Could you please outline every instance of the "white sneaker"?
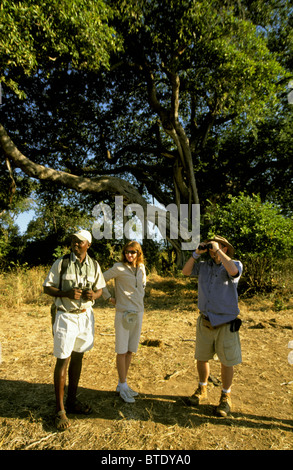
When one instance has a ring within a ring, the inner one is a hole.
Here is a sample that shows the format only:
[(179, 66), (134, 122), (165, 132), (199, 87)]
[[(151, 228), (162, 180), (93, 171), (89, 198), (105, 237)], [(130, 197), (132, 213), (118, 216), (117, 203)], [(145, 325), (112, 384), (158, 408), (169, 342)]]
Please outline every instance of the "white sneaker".
[[(133, 390), (128, 386), (128, 391), (129, 395), (132, 395), (130, 396), (135, 397), (139, 395), (139, 393)], [(116, 392), (120, 393), (118, 392), (120, 392), (120, 387), (121, 386), (117, 385)]]
[(121, 398), (127, 403), (134, 403), (135, 401), (135, 399), (130, 394), (128, 389), (120, 389), (119, 393)]
[(139, 393), (136, 391), (135, 391), (129, 387), (128, 386), (128, 390), (131, 396), (134, 397), (139, 396)]

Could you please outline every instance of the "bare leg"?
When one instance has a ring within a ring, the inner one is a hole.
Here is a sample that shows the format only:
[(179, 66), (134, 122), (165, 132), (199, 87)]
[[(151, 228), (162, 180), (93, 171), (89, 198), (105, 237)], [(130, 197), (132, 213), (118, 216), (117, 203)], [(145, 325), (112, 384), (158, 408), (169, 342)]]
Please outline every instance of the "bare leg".
[(132, 354), (129, 350), (127, 353), (123, 354), (117, 354), (116, 359), (117, 370), (120, 383), (125, 383), (126, 381), (128, 372), (132, 357)]
[(225, 417), (230, 413), (232, 407), (231, 392), (230, 394), (232, 383), (234, 370), (233, 366), (226, 366), (222, 364), (221, 365), (222, 388), (222, 392), (220, 402), (216, 410), (216, 414), (220, 416)]
[(56, 411), (55, 424), (58, 430), (64, 430), (70, 427), (70, 423), (66, 415), (64, 407), (64, 392), (66, 380), (67, 370), (70, 357), (65, 359), (57, 359), (54, 372), (54, 381), (56, 401)]
[(78, 384), (80, 379), (81, 371), (82, 367), (83, 353), (80, 353), (72, 352), (71, 359), (69, 367), (69, 375), (68, 392), (68, 396), (67, 401), (71, 403), (74, 403), (76, 399)]
[(125, 359), (125, 368), (126, 376), (125, 378), (127, 379), (128, 372), (129, 368), (132, 358), (132, 352), (128, 351), (126, 354)]
[(54, 381), (56, 401), (56, 412), (63, 410), (64, 410), (64, 392), (66, 381), (67, 369), (70, 357), (65, 359), (57, 359), (54, 372)]
[(221, 365), (221, 373), (222, 383), (223, 389), (230, 390), (232, 383), (234, 373), (234, 369), (233, 366), (226, 366), (222, 364)]
[(197, 368), (199, 377), (199, 381), (202, 383), (206, 383), (208, 380), (210, 368), (209, 367), (209, 362), (207, 361), (197, 361)]
[(199, 379), (199, 384), (193, 395), (189, 398), (189, 403), (193, 406), (197, 406), (207, 401), (207, 383), (209, 375), (209, 370), (210, 370), (208, 361), (199, 361), (198, 359), (197, 364), (197, 368)]

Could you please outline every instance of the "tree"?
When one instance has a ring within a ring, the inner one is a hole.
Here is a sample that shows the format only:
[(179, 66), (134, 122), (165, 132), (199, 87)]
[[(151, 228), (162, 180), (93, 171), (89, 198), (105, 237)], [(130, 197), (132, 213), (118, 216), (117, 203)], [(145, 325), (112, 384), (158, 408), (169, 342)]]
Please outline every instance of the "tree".
[[(5, 27), (14, 22), (25, 27), (15, 32), (18, 48), (4, 41), (5, 47), (12, 52), (13, 64), (5, 68), (5, 83), (20, 93), (21, 69), (28, 74), (38, 73), (49, 84), (54, 71), (62, 71), (70, 80), (76, 70), (84, 70), (82, 77), (88, 80), (87, 97), (95, 96), (96, 105), (92, 102), (93, 115), (88, 120), (91, 136), (95, 136), (100, 145), (99, 149), (89, 149), (85, 160), (74, 161), (73, 172), (66, 153), (59, 148), (58, 157), (48, 168), (46, 160), (24, 157), (24, 150), (18, 150), (20, 138), (12, 132), (14, 143), (5, 131), (4, 126), (0, 126), (0, 141), (6, 156), (29, 176), (54, 182), (81, 192), (89, 192), (100, 195), (120, 193), (129, 202), (136, 202), (145, 208), (147, 203), (142, 187), (164, 204), (168, 200), (188, 204), (201, 202), (196, 179), (202, 176), (205, 163), (203, 157), (211, 130), (244, 120), (252, 125), (265, 118), (268, 108), (276, 106), (278, 92), (283, 89), (286, 73), (268, 47), (268, 35), (259, 26), (260, 19), (256, 14), (260, 5), (263, 12), (261, 20), (270, 25), (272, 13), (278, 14), (278, 4), (259, 1), (251, 5), (247, 2), (194, 1), (180, 0), (169, 2), (152, 1), (84, 2), (58, 2), (58, 11), (48, 1), (40, 2), (28, 1), (23, 4), (13, 3), (9, 11), (10, 23), (4, 18)], [(98, 24), (106, 33), (98, 43), (94, 28)], [(98, 19), (97, 8), (102, 15), (102, 21)], [(26, 54), (20, 53), (26, 43)], [(24, 9), (27, 20), (23, 20)], [(92, 125), (97, 122), (98, 130)], [(158, 187), (158, 178), (162, 185)]]

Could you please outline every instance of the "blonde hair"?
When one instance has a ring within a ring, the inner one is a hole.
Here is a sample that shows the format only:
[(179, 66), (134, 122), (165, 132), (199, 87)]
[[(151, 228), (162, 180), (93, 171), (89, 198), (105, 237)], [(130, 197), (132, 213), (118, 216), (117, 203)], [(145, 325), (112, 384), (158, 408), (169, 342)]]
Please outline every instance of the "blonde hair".
[(132, 248), (132, 249), (137, 251), (137, 257), (136, 261), (137, 265), (141, 265), (144, 264), (144, 258), (141, 246), (137, 241), (130, 241), (126, 243), (122, 250), (121, 260), (123, 263), (127, 263), (127, 260), (125, 255), (125, 251)]

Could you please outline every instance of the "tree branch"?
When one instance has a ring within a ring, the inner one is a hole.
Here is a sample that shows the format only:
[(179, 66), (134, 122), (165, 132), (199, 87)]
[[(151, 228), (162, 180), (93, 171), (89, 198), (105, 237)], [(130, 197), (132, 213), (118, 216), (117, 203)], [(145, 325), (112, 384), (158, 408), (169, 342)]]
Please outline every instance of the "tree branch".
[[(122, 195), (126, 204), (137, 203), (143, 208), (145, 215), (148, 210), (148, 203), (141, 195), (137, 189), (131, 184), (119, 178), (108, 176), (103, 176), (91, 179), (66, 173), (62, 171), (58, 171), (33, 162), (21, 153), (8, 135), (4, 128), (0, 123), (0, 144), (7, 158), (14, 163), (15, 166), (23, 170), (28, 176), (42, 180), (51, 181), (56, 183), (73, 189), (79, 192), (97, 193), (106, 192)], [(166, 235), (167, 241), (168, 239), (176, 251), (177, 255), (177, 261), (178, 265), (182, 266), (182, 251), (180, 247), (180, 240), (175, 240), (171, 239)], [(157, 206), (155, 210), (165, 218), (165, 211)], [(169, 232), (170, 229), (170, 220), (167, 214), (166, 221), (166, 227)]]
[(102, 176), (92, 179), (74, 175), (52, 169), (35, 163), (21, 153), (8, 135), (4, 128), (0, 123), (0, 144), (6, 156), (13, 162), (15, 166), (23, 170), (28, 176), (42, 180), (51, 181), (69, 188), (71, 188), (79, 192), (87, 192), (92, 193), (109, 192), (122, 195), (127, 203), (137, 203), (144, 207), (148, 204), (135, 187), (126, 181), (116, 177), (106, 176)]

